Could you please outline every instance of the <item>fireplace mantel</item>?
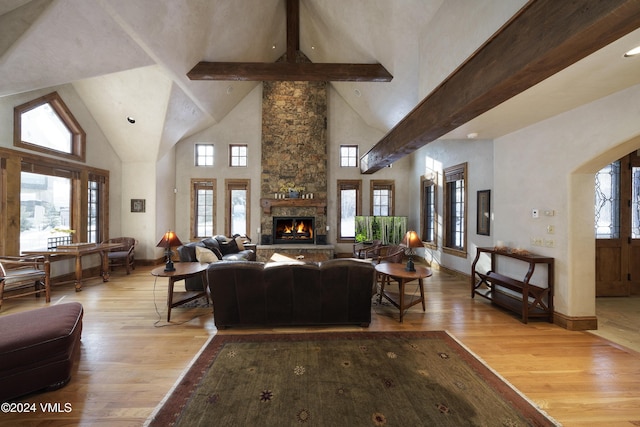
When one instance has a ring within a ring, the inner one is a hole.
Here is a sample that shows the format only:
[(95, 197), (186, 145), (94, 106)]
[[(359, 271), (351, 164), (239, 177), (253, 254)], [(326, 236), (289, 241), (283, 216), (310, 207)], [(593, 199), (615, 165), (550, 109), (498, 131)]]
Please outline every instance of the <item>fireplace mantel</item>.
[(287, 198), (283, 199), (263, 198), (261, 201), (261, 205), (265, 214), (270, 214), (272, 207), (316, 207), (318, 214), (326, 214), (326, 199), (303, 199)]

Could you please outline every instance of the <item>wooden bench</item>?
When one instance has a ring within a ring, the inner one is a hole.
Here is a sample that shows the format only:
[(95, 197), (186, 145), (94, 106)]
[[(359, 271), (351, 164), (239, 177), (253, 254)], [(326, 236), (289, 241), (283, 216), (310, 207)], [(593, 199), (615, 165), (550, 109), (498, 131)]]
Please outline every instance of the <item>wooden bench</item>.
[[(553, 296), (554, 274), (554, 258), (527, 254), (520, 254), (496, 250), (492, 248), (477, 248), (477, 255), (472, 265), (471, 296), (479, 295), (491, 301), (492, 303), (520, 314), (523, 322), (527, 323), (530, 318), (546, 318), (549, 322), (553, 322)], [(496, 257), (503, 256), (528, 263), (528, 270), (523, 279), (519, 280), (496, 272), (497, 266)], [(530, 283), (537, 264), (545, 264), (547, 268), (547, 285), (543, 286)], [(477, 271), (477, 265), (482, 253), (488, 253), (491, 258), (491, 269), (485, 273)]]

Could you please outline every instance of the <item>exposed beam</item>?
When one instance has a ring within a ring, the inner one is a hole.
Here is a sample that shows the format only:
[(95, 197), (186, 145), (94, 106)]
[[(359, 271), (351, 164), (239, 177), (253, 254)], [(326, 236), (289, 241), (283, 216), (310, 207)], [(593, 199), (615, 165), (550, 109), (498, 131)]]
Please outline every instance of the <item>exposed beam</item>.
[(393, 77), (381, 64), (352, 64), (330, 63), (303, 63), (281, 62), (276, 63), (236, 62), (200, 62), (186, 74), (192, 80), (279, 81), (342, 81), (373, 82), (390, 82)]
[(296, 57), (299, 50), (299, 0), (286, 0), (287, 26), (287, 39), (286, 62), (270, 63), (246, 62), (199, 62), (187, 73), (187, 77), (191, 80), (257, 81), (341, 81), (364, 82), (389, 82), (394, 77), (380, 64), (323, 63), (296, 63)]
[(462, 65), (443, 82), (373, 147), (361, 159), (361, 173), (372, 174), (442, 136), (623, 36), (640, 27), (640, 0), (574, 1), (542, 0), (532, 0)]
[(286, 5), (287, 10), (286, 14), (287, 32), (287, 47), (286, 54), (287, 62), (296, 62), (296, 56), (299, 49), (299, 33), (300, 29), (299, 22), (299, 0), (287, 0)]

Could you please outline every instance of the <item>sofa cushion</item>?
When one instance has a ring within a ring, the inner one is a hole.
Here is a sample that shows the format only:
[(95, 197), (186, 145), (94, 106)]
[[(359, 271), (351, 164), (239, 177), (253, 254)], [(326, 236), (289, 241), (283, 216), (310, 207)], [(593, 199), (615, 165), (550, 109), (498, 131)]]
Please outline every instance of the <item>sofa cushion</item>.
[(219, 261), (219, 259), (215, 253), (211, 250), (205, 247), (195, 246), (196, 255), (196, 259), (201, 263), (211, 263)]

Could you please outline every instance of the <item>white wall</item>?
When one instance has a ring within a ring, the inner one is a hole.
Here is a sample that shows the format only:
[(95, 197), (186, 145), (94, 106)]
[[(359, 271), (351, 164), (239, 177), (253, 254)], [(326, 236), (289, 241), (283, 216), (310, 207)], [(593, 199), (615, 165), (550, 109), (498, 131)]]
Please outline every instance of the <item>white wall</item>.
[[(469, 274), (476, 246), (492, 246), (499, 239), (514, 247), (520, 247), (538, 254), (555, 257), (555, 310), (567, 316), (580, 317), (595, 316), (594, 174), (605, 165), (640, 147), (640, 89), (639, 85), (492, 141), (437, 141), (427, 145), (413, 155), (412, 188), (416, 188), (427, 165), (434, 164), (441, 169), (465, 160), (469, 162), (468, 257), (464, 259), (441, 253), (441, 238), (438, 251), (427, 251), (427, 256), (447, 267)], [(475, 192), (485, 188), (493, 190), (491, 204), (493, 216), (490, 238), (475, 234)], [(554, 241), (554, 247), (534, 246), (531, 241), (532, 236)], [(439, 177), (438, 212), (442, 212), (441, 175)], [(419, 217), (419, 205), (412, 205), (412, 216)], [(538, 219), (532, 218), (531, 211), (535, 208), (542, 212)], [(555, 216), (544, 216), (544, 210), (554, 210)], [(549, 224), (555, 227), (554, 234), (547, 234)]]
[[(420, 211), (421, 177), (434, 172), (437, 176), (437, 234), (438, 250), (425, 249), (424, 253), (417, 252), (428, 260), (466, 274), (470, 274), (470, 267), (477, 246), (489, 246), (493, 245), (491, 236), (476, 235), (476, 224), (477, 191), (484, 190), (491, 190), (491, 207), (494, 207), (495, 193), (493, 189), (493, 142), (486, 140), (438, 140), (426, 145), (411, 156), (412, 164), (411, 193), (416, 196), (412, 198), (410, 219), (416, 230), (420, 230)], [(445, 253), (441, 251), (444, 235), (442, 215), (444, 207), (443, 169), (467, 162), (467, 257), (462, 257)], [(494, 235), (494, 226), (492, 221), (490, 234)]]
[[(535, 252), (554, 257), (556, 261), (556, 310), (570, 316), (587, 316), (595, 313), (594, 174), (605, 165), (640, 147), (636, 139), (630, 143), (640, 132), (640, 86), (636, 86), (495, 140), (495, 238), (519, 242)], [(526, 246), (532, 236), (551, 238), (555, 241), (554, 248)], [(531, 208), (556, 210), (556, 216), (531, 219)], [(554, 235), (546, 234), (546, 225), (555, 225)]]
[[(176, 199), (176, 232), (182, 241), (188, 241), (190, 234), (190, 179), (195, 178), (216, 178), (216, 215), (215, 234), (225, 234), (225, 179), (251, 179), (251, 212), (250, 227), (247, 233), (255, 243), (260, 241), (257, 230), (260, 225), (261, 132), (262, 128), (262, 85), (258, 85), (220, 122), (202, 131), (179, 142), (176, 147), (176, 177), (175, 186), (177, 190)], [(194, 167), (194, 152), (196, 143), (213, 143), (215, 147), (214, 167)], [(228, 144), (248, 144), (248, 167), (239, 168), (228, 167)]]
[(327, 222), (330, 227), (328, 234), (328, 242), (336, 245), (335, 253), (352, 253), (352, 244), (337, 244), (338, 223), (337, 214), (337, 180), (349, 179), (362, 180), (362, 215), (371, 215), (370, 204), (370, 185), (372, 180), (395, 180), (395, 216), (409, 216), (413, 193), (409, 189), (411, 161), (408, 156), (394, 163), (391, 168), (384, 168), (374, 174), (361, 175), (359, 167), (351, 168), (340, 167), (339, 154), (340, 145), (358, 145), (360, 157), (374, 146), (385, 134), (367, 125), (361, 118), (345, 101), (333, 87), (329, 85), (328, 110), (328, 185)]

